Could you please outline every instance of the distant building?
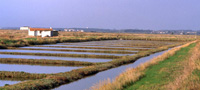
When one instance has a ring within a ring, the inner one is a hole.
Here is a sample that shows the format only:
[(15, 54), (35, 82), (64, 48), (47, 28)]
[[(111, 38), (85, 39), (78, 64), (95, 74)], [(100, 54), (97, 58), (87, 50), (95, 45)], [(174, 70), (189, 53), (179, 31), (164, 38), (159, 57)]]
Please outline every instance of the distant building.
[(84, 30), (80, 30), (70, 29), (64, 29), (64, 31), (69, 32), (84, 32)]
[(53, 29), (51, 28), (29, 28), (28, 33), (29, 36), (36, 36), (47, 37), (58, 36), (58, 31), (53, 31)]
[(20, 30), (29, 30), (30, 27), (26, 26), (22, 26), (24, 27), (20, 27)]
[(65, 29), (63, 30), (67, 32), (68, 30), (69, 29)]
[(84, 32), (84, 30), (80, 30), (80, 32)]

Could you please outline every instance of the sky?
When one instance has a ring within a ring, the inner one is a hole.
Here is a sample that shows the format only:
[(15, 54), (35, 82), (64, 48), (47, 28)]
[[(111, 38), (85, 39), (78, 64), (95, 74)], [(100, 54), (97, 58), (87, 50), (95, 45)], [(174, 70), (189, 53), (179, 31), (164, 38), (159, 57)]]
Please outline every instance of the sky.
[(87, 27), (92, 28), (97, 28), (118, 29), (145, 29), (160, 30), (164, 29), (171, 30), (179, 30), (183, 29), (188, 30), (188, 29), (195, 30), (200, 30), (200, 0), (0, 0), (0, 27), (18, 27), (22, 26), (39, 27), (67, 28), (78, 27), (83, 28)]

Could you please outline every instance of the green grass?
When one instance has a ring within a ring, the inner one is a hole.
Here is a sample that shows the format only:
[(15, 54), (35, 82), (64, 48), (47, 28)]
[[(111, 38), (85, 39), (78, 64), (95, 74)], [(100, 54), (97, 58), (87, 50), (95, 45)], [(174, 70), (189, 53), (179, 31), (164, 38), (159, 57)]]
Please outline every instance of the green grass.
[(162, 61), (155, 65), (151, 66), (145, 70), (145, 75), (138, 81), (129, 85), (125, 86), (125, 90), (156, 90), (160, 90), (164, 89), (166, 83), (167, 83), (174, 80), (174, 76), (176, 76), (179, 70), (183, 69), (181, 65), (180, 64), (187, 56), (190, 49), (195, 46), (195, 44), (191, 44), (190, 46), (183, 48), (174, 55), (163, 61)]
[(193, 71), (193, 74), (198, 76), (200, 79), (200, 70), (196, 69)]
[(31, 40), (36, 41), (38, 39), (36, 38), (25, 38), (25, 40)]
[(6, 44), (12, 44), (18, 42), (17, 40), (11, 40), (3, 39), (1, 40), (0, 41), (1, 42), (2, 42)]

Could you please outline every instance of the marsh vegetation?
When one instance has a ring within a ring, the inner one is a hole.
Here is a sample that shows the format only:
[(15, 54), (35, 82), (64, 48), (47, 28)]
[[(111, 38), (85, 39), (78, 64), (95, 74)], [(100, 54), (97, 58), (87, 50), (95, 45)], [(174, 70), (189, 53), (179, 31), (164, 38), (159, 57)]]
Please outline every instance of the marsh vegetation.
[[(152, 54), (158, 52), (177, 46), (187, 43), (194, 40), (193, 36), (189, 35), (168, 35), (146, 34), (131, 34), (123, 33), (125, 34), (113, 33), (92, 33), (82, 32), (84, 33), (77, 32), (75, 35), (74, 32), (60, 32), (58, 37), (45, 38), (37, 37), (26, 37), (27, 32), (23, 31), (15, 31), (8, 30), (6, 34), (13, 36), (12, 32), (16, 32), (17, 35), (13, 38), (14, 37), (7, 37), (2, 34), (0, 36), (1, 45), (0, 55), (3, 55), (5, 57), (0, 58), (0, 65), (5, 67), (0, 70), (0, 78), (4, 79), (9, 78), (15, 80), (23, 79), (25, 81), (12, 85), (7, 85), (3, 87), (0, 87), (0, 89), (14, 89), (18, 90), (37, 89), (51, 89), (59, 86), (65, 84), (96, 74), (96, 73), (118, 67), (122, 65), (132, 63), (138, 59)], [(19, 67), (28, 66), (32, 65), (33, 69), (28, 69), (29, 71), (21, 69), (11, 70), (5, 68), (13, 65)], [(47, 67), (51, 68), (50, 70), (46, 69), (47, 71), (54, 70), (59, 72), (52, 72), (46, 73), (43, 71), (39, 72), (40, 70), (43, 67)], [(62, 67), (61, 71), (54, 69)], [(68, 70), (69, 67), (75, 67), (75, 68)], [(35, 66), (39, 66), (39, 69), (33, 67)], [(39, 71), (33, 72), (35, 70), (39, 70)], [(19, 32), (23, 32), (20, 35)]]

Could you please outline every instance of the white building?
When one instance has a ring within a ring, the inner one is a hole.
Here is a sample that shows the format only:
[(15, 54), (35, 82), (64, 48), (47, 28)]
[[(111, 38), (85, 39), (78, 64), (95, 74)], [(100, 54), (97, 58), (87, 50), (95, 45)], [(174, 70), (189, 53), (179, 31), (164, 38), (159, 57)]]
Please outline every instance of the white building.
[(20, 27), (20, 30), (29, 30), (29, 27), (27, 26), (23, 26), (25, 27)]
[(58, 36), (58, 31), (53, 31), (53, 29), (51, 28), (29, 28), (28, 33), (29, 36), (36, 36), (47, 37)]

